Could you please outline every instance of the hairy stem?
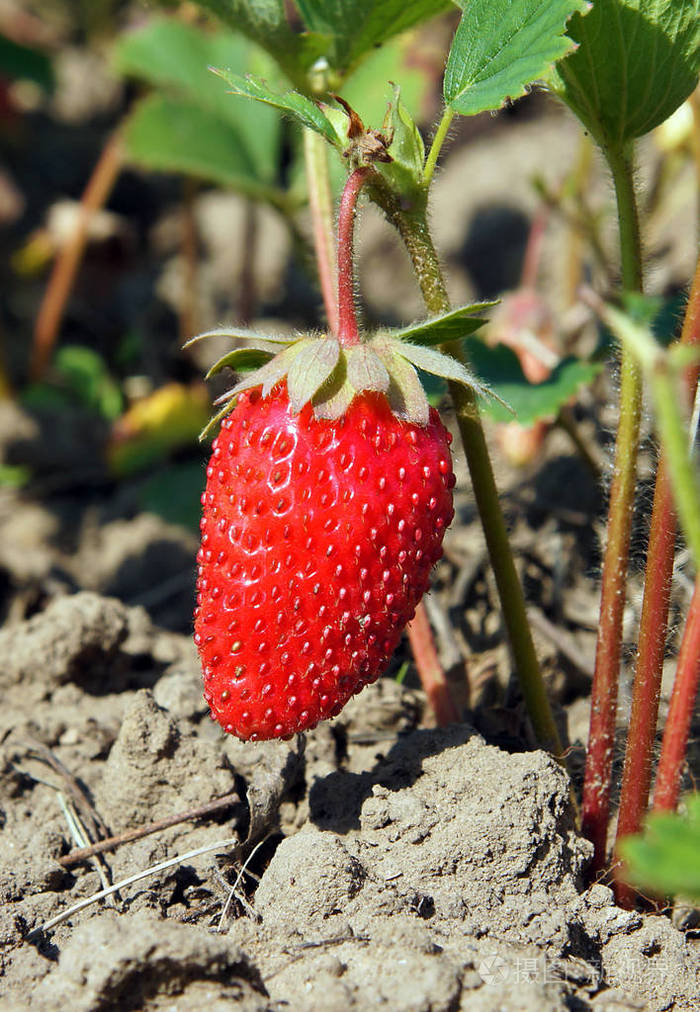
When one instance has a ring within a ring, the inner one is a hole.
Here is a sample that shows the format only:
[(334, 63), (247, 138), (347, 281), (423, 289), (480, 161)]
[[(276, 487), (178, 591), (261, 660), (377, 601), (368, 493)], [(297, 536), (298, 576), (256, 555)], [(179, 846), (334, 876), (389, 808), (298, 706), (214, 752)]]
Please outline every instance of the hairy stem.
[(316, 132), (307, 128), (304, 132), (304, 150), (306, 174), (313, 228), (313, 235), (318, 273), (328, 325), (333, 333), (338, 333), (338, 310), (336, 297), (337, 285), (337, 272), (333, 223), (333, 202), (329, 176), (327, 143)]
[[(595, 846), (591, 874), (595, 876), (605, 864), (617, 698), (631, 526), (633, 513), (642, 400), (641, 370), (627, 348), (622, 350), (619, 419), (609, 505), (607, 534), (602, 577), (600, 619), (592, 693), (590, 726), (584, 783), (582, 814), (582, 830)], [(633, 176), (633, 151), (631, 146), (621, 150), (610, 148), (605, 152), (612, 172), (617, 201), (622, 269), (622, 286), (625, 291), (642, 292), (642, 261), (638, 214)]]
[(678, 659), (678, 666), (665, 727), (654, 793), (654, 811), (675, 810), (677, 803), (691, 724), (700, 681), (700, 578), (698, 576), (688, 614)]
[[(449, 387), (466, 456), (475, 495), (496, 580), (515, 667), (538, 743), (559, 757), (563, 751), (546, 693), (527, 618), (523, 593), (511, 550), (475, 396), (471, 390), (460, 384), (450, 383)], [(378, 183), (372, 187), (372, 196), (385, 212), (389, 220), (398, 230), (410, 255), (427, 309), (434, 315), (449, 311), (450, 305), (439, 260), (428, 227), (425, 204), (407, 211)], [(461, 360), (465, 357), (454, 343), (442, 350)]]
[(454, 112), (450, 107), (446, 107), (433, 139), (430, 150), (425, 163), (423, 176), (424, 184), (426, 188), (430, 185), (435, 169), (440, 152), (445, 141), (454, 116)]
[[(661, 459), (658, 465), (648, 544), (645, 581), (629, 728), (626, 747), (615, 848), (626, 836), (639, 832), (649, 797), (663, 663), (666, 641), (676, 530), (676, 519), (665, 460)], [(623, 880), (622, 870), (619, 866), (616, 875), (615, 891), (618, 904), (629, 908), (634, 904), (635, 890)]]
[[(353, 269), (354, 263), (354, 221), (359, 193), (368, 176), (368, 170), (362, 169), (354, 172), (347, 182), (341, 203), (338, 225), (338, 304), (333, 289), (326, 304), (328, 317), (343, 321), (338, 324), (339, 338), (345, 325), (355, 336), (355, 341), (359, 340), (354, 303)], [(433, 635), (423, 601), (419, 601), (416, 607), (414, 619), (407, 625), (407, 633), (417, 671), (424, 691), (434, 711), (439, 727), (459, 720), (459, 714), (452, 698), (445, 673), (439, 659)], [(342, 300), (342, 316), (338, 310)]]
[(354, 223), (359, 195), (370, 171), (369, 167), (361, 167), (354, 170), (347, 179), (341, 199), (338, 220), (338, 337), (342, 346), (349, 347), (359, 343), (359, 333), (356, 314), (354, 284)]
[(67, 302), (79, 268), (88, 238), (88, 227), (93, 214), (105, 204), (114, 186), (122, 166), (123, 156), (120, 139), (115, 132), (109, 138), (95, 166), (81, 199), (80, 216), (69, 242), (59, 251), (36, 319), (32, 352), (29, 371), (32, 380), (39, 380), (44, 376), (61, 323)]
[[(649, 796), (664, 654), (668, 624), (668, 616), (677, 524), (666, 456), (662, 453), (658, 464), (648, 546), (638, 651), (622, 783), (616, 845), (626, 836), (640, 831)], [(689, 297), (681, 337), (681, 344), (696, 345), (700, 343), (700, 261), (699, 257)], [(695, 396), (699, 370), (697, 366), (686, 370), (685, 380), (687, 397), (690, 404)], [(635, 893), (627, 883), (618, 880), (616, 887), (618, 902), (628, 907), (633, 903)]]

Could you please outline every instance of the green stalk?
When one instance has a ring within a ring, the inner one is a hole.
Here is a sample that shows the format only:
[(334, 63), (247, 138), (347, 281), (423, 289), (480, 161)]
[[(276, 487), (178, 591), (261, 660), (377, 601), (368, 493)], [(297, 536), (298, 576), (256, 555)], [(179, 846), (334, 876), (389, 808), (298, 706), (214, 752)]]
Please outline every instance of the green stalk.
[(434, 137), (424, 166), (423, 179), (424, 185), (427, 189), (431, 183), (439, 155), (448, 133), (454, 115), (454, 111), (451, 107), (446, 107)]
[[(465, 452), (477, 503), (496, 580), (515, 666), (537, 741), (556, 756), (561, 756), (563, 751), (546, 693), (527, 618), (523, 593), (511, 550), (475, 396), (471, 390), (459, 384), (450, 383), (449, 387)], [(382, 207), (391, 223), (397, 228), (410, 256), (428, 312), (435, 315), (449, 311), (450, 305), (440, 264), (427, 223), (426, 200), (408, 212), (380, 181), (374, 181), (371, 190), (373, 199)], [(464, 362), (463, 353), (455, 344), (440, 349)]]
[[(592, 693), (590, 729), (585, 771), (582, 812), (582, 830), (594, 845), (591, 873), (594, 877), (605, 865), (619, 673), (631, 526), (633, 514), (642, 401), (641, 371), (629, 349), (622, 347), (619, 417), (614, 466), (610, 494), (606, 545), (603, 564), (600, 619)], [(641, 243), (633, 171), (633, 146), (629, 145), (619, 148), (609, 147), (605, 152), (612, 174), (616, 194), (619, 225), (623, 290), (639, 292), (643, 290)]]

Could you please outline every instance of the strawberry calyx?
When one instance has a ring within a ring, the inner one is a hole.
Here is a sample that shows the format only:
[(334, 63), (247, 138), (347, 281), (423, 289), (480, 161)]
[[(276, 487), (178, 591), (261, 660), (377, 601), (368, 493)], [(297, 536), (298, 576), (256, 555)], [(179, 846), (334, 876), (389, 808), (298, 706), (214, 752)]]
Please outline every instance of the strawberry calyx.
[[(446, 320), (443, 316), (434, 320), (403, 331), (384, 331), (371, 335), (362, 335), (358, 343), (344, 347), (339, 338), (326, 334), (285, 338), (232, 330), (215, 330), (198, 335), (187, 344), (212, 336), (225, 335), (251, 342), (252, 346), (237, 348), (220, 358), (209, 370), (207, 379), (228, 367), (237, 371), (252, 370), (214, 402), (222, 407), (202, 433), (202, 439), (234, 407), (238, 394), (260, 386), (262, 397), (268, 397), (279, 383), (286, 381), (291, 412), (297, 414), (310, 402), (315, 418), (334, 421), (345, 414), (355, 397), (368, 390), (385, 395), (393, 412), (397, 417), (421, 426), (428, 425), (430, 405), (417, 370), (468, 386), (481, 396), (497, 397), (490, 389), (479, 381), (461, 362), (431, 346), (429, 340)], [(464, 322), (463, 333), (471, 332), (484, 321), (470, 318)], [(460, 312), (466, 317), (466, 310), (477, 311), (483, 306), (462, 308), (444, 316), (453, 317)], [(270, 349), (269, 342), (284, 346), (277, 353)], [(417, 340), (405, 339), (406, 332), (415, 333)]]
[[(486, 321), (471, 317), (477, 311), (495, 304), (485, 303), (465, 307), (402, 330), (363, 336), (358, 327), (354, 296), (353, 271), (354, 223), (359, 195), (371, 171), (370, 165), (360, 165), (353, 169), (346, 182), (340, 204), (338, 223), (338, 334), (307, 335), (295, 338), (270, 338), (250, 332), (231, 332), (230, 336), (243, 338), (251, 347), (237, 349), (223, 357), (209, 370), (208, 378), (227, 366), (239, 371), (244, 368), (253, 370), (219, 398), (215, 405), (223, 405), (201, 434), (202, 439), (232, 409), (239, 393), (259, 387), (264, 399), (282, 382), (286, 382), (290, 411), (296, 415), (310, 402), (315, 418), (333, 421), (342, 418), (358, 395), (369, 392), (385, 395), (393, 413), (399, 418), (421, 426), (429, 424), (430, 406), (417, 369), (468, 386), (477, 394), (495, 396), (458, 359), (437, 349), (436, 345), (463, 338)], [(268, 341), (284, 345), (276, 354), (261, 342)], [(188, 344), (206, 337), (226, 333), (220, 330), (195, 336)], [(356, 132), (361, 132), (362, 124), (357, 117)], [(347, 106), (351, 126), (355, 121)]]

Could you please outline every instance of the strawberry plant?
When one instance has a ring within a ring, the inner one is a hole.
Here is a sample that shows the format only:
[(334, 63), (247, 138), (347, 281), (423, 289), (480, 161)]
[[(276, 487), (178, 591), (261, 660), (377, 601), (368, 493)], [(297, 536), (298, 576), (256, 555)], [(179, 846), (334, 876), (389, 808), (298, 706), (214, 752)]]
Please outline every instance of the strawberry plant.
[[(635, 172), (637, 140), (667, 119), (695, 89), (700, 68), (700, 20), (697, 0), (509, 0), (457, 2), (460, 18), (444, 65), (443, 110), (427, 149), (414, 117), (420, 86), (401, 61), (401, 33), (451, 8), (440, 0), (348, 0), (342, 4), (320, 0), (199, 0), (202, 21), (157, 18), (119, 42), (115, 59), (120, 71), (153, 89), (137, 102), (116, 139), (120, 160), (230, 186), (250, 200), (268, 203), (301, 235), (299, 212), (308, 205), (316, 267), (325, 316), (317, 330), (291, 340), (234, 327), (207, 332), (230, 335), (237, 343), (210, 371), (242, 374), (224, 397), (207, 433), (222, 425), (214, 439), (204, 495), (196, 631), (212, 713), (225, 729), (243, 738), (286, 737), (336, 713), (352, 694), (380, 675), (425, 591), (451, 515), (452, 466), (446, 430), (422, 388), (428, 374), (436, 375), (451, 398), (502, 608), (514, 668), (538, 743), (564, 759), (539, 665), (481, 421), (482, 413), (528, 426), (559, 417), (571, 397), (599, 371), (600, 364), (570, 354), (550, 363), (548, 374), (530, 375), (522, 349), (488, 344), (477, 331), (492, 305), (451, 307), (428, 216), (431, 187), (454, 118), (497, 111), (539, 84), (568, 106), (600, 149), (610, 170), (617, 205), (620, 274), (593, 303), (620, 344), (619, 419), (603, 558), (600, 611), (581, 825), (594, 846), (593, 875), (608, 868), (612, 768), (644, 375), (651, 386), (662, 448), (656, 483), (618, 831), (619, 855), (630, 853), (620, 841), (638, 831), (649, 800), (677, 516), (697, 567), (697, 489), (687, 446), (691, 430), (686, 409), (697, 387), (697, 362), (686, 346), (700, 342), (700, 280), (691, 289), (680, 347), (664, 355), (646, 327), (642, 215)], [(428, 318), (399, 330), (364, 331), (356, 320), (353, 279), (353, 219), (361, 198), (379, 207), (407, 250)], [(655, 796), (658, 808), (676, 805), (697, 682), (698, 591), (689, 610)], [(435, 697), (443, 722), (459, 716), (443, 683)], [(336, 242), (333, 213), (340, 181), (344, 181)], [(591, 236), (597, 261), (608, 264), (598, 232)], [(620, 901), (632, 904), (634, 895), (620, 878), (617, 888)], [(413, 626), (417, 657), (428, 623)]]

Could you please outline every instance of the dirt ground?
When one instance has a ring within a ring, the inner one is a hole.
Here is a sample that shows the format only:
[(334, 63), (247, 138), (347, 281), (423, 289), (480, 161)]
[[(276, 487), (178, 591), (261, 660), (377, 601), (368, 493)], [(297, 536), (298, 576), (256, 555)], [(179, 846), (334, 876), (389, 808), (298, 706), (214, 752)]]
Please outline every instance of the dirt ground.
[[(610, 368), (573, 406), (574, 419), (600, 473), (594, 476), (562, 430), (552, 431), (540, 456), (524, 470), (506, 466), (489, 427), (503, 500), (547, 682), (569, 755), (571, 778), (535, 745), (511, 668), (496, 593), (464, 464), (457, 459), (456, 515), (426, 605), (465, 722), (436, 730), (410, 662), (403, 642), (385, 677), (353, 699), (338, 718), (289, 743), (244, 744), (225, 736), (208, 717), (191, 633), (197, 508), (206, 462), (196, 447), (155, 469), (167, 492), (155, 501), (150, 474), (115, 483), (104, 467), (105, 428), (78, 409), (32, 408), (0, 400), (0, 465), (31, 467), (32, 479), (24, 488), (0, 487), (0, 1008), (4, 1011), (241, 1010), (458, 1012), (692, 1010), (700, 1008), (700, 937), (696, 914), (683, 908), (642, 914), (618, 909), (606, 884), (587, 882), (590, 847), (576, 832), (573, 802), (580, 785), (597, 623), (600, 544), (615, 418), (610, 406), (617, 379)], [(517, 284), (528, 223), (539, 204), (531, 179), (539, 171), (554, 185), (570, 169), (579, 137), (572, 121), (536, 98), (520, 114), (483, 122), (475, 138), (460, 138), (437, 181), (432, 212), (455, 301), (496, 294)], [(190, 379), (211, 361), (182, 362), (177, 333), (179, 257), (171, 236), (179, 198), (172, 183), (128, 173), (115, 192), (114, 211), (126, 229), (108, 257), (94, 256), (79, 281), (64, 328), (67, 344), (100, 329), (94, 343), (106, 356), (115, 336), (136, 325), (154, 334), (147, 365), (153, 384), (175, 377)], [(200, 326), (234, 318), (244, 250), (227, 239), (241, 225), (242, 201), (230, 194), (205, 189), (194, 203), (201, 237)], [(255, 269), (259, 324), (318, 325), (318, 294), (290, 257), (289, 236), (271, 214), (260, 212)], [(405, 258), (384, 223), (369, 209), (361, 224), (359, 282), (367, 319), (392, 323), (422, 315), (421, 304)], [(79, 119), (74, 99), (70, 114), (30, 126), (46, 157), (43, 182), (33, 160), (15, 155), (15, 172), (31, 193), (79, 192), (99, 144)], [(656, 291), (683, 287), (696, 251), (689, 227), (692, 169), (667, 213), (656, 217), (647, 236)], [(643, 546), (655, 457), (647, 423), (640, 465), (642, 485), (635, 527), (619, 720), (621, 741), (628, 710), (630, 666), (641, 597)], [(564, 230), (555, 220), (547, 231), (541, 283), (555, 310), (562, 285)], [(26, 340), (42, 285), (9, 286), (4, 315)], [(184, 820), (72, 864), (65, 859), (80, 843), (140, 829), (181, 814)], [(679, 564), (672, 593), (675, 626), (691, 588)], [(604, 213), (612, 201), (599, 166), (590, 192)], [(70, 914), (72, 906), (150, 868), (149, 874)], [(660, 714), (663, 721), (674, 667), (672, 634)], [(26, 341), (7, 344), (11, 367), (26, 357)], [(20, 227), (36, 226), (49, 201), (43, 196)], [(0, 244), (7, 256), (19, 233), (8, 231)]]
[[(583, 886), (590, 847), (575, 831), (568, 777), (542, 751), (510, 751), (493, 746), (468, 723), (441, 730), (425, 727), (423, 696), (386, 678), (362, 692), (337, 719), (290, 743), (245, 744), (224, 737), (208, 717), (201, 697), (199, 666), (189, 638), (153, 627), (145, 611), (87, 591), (59, 596), (41, 612), (1, 633), (3, 706), (0, 716), (2, 827), (0, 940), (3, 1010), (61, 1010), (244, 1008), (457, 1010), (492, 1009), (695, 1009), (700, 985), (700, 949), (696, 938), (662, 915), (643, 915), (618, 909), (606, 885)], [(66, 809), (94, 831), (121, 833), (233, 794), (239, 798), (213, 816), (184, 822), (68, 868), (58, 862), (70, 848)], [(79, 911), (51, 930), (40, 926), (102, 887), (221, 840), (215, 851), (187, 858)]]

